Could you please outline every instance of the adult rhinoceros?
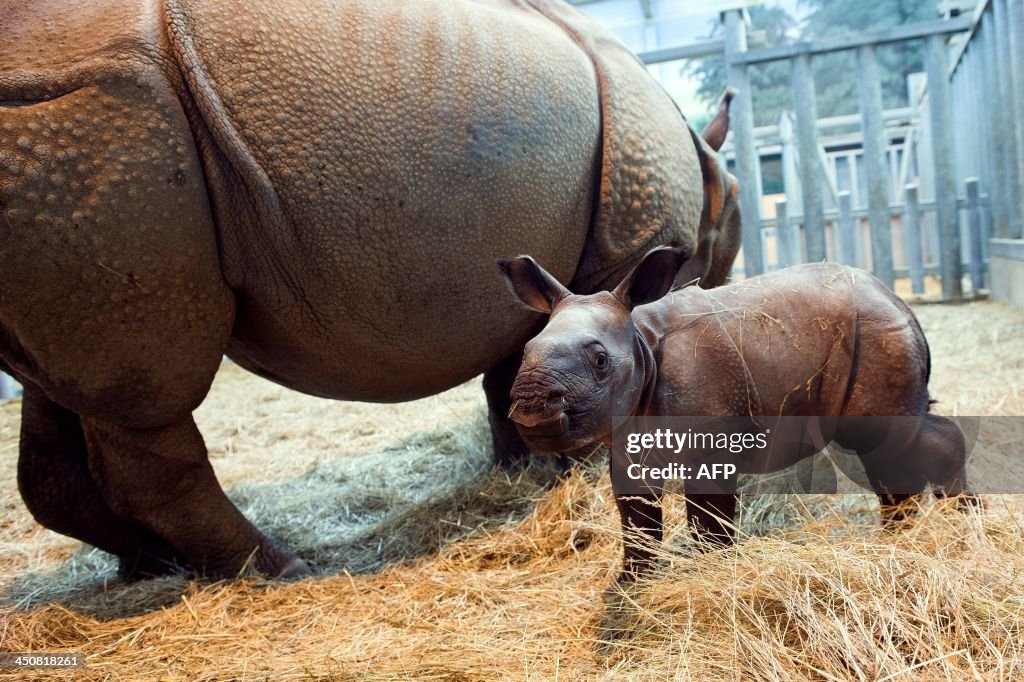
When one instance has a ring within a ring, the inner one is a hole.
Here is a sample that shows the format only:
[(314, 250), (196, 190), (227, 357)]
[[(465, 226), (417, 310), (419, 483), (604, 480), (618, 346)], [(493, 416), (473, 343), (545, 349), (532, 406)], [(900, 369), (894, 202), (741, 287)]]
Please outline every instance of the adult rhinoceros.
[(494, 270), (495, 257), (524, 253), (542, 254), (553, 275), (583, 294), (617, 281), (654, 245), (694, 246), (712, 156), (639, 62), (611, 35), (568, 6), (552, 0), (91, 0), (0, 0), (0, 364), (25, 385), (19, 472), (21, 495), (39, 523), (118, 555), (124, 575), (150, 574), (181, 564), (214, 575), (234, 575), (255, 550), (254, 566), (267, 575), (296, 575), (309, 570), (292, 553), (251, 525), (222, 493), (191, 413), (202, 402), (224, 353), (257, 374), (310, 394), (341, 399), (400, 401), (436, 393), (484, 372), (498, 456), (511, 459), (525, 448), (505, 418), (517, 354), (534, 331), (528, 313), (511, 302)]

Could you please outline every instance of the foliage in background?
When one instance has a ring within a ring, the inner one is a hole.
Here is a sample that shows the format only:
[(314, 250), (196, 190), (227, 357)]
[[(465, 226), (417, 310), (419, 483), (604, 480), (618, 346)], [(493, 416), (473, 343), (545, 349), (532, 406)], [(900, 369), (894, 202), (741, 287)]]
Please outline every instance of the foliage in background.
[[(755, 125), (764, 125), (776, 123), (782, 110), (789, 107), (790, 97), (788, 86), (789, 68), (785, 62), (774, 62), (749, 71), (754, 100), (757, 104), (754, 111)], [(765, 31), (765, 44), (774, 45), (790, 42), (790, 33), (798, 27), (796, 22), (782, 7), (767, 7), (762, 5), (749, 8), (751, 23), (750, 31)], [(727, 83), (724, 57), (717, 56), (691, 62), (684, 68), (699, 81), (698, 97), (712, 108), (718, 101)], [(717, 21), (709, 37), (721, 37), (722, 26)]]
[[(800, 0), (800, 5), (809, 12), (800, 25), (781, 7), (756, 6), (749, 8), (751, 22), (750, 31), (764, 31), (764, 45), (772, 46), (794, 41), (819, 40), (937, 18), (936, 0)], [(823, 117), (854, 113), (858, 110), (856, 53), (848, 51), (814, 58), (812, 62), (816, 86), (818, 114)], [(772, 62), (751, 67), (749, 71), (754, 107), (755, 125), (769, 125), (777, 122), (782, 111), (792, 108), (789, 62)], [(883, 103), (886, 108), (906, 105), (906, 78), (908, 74), (923, 70), (923, 42), (916, 41), (878, 48), (877, 53), (882, 75)], [(699, 81), (698, 97), (713, 107), (726, 83), (724, 60), (720, 57), (694, 61), (685, 68)], [(709, 37), (718, 37), (723, 30), (717, 22)]]

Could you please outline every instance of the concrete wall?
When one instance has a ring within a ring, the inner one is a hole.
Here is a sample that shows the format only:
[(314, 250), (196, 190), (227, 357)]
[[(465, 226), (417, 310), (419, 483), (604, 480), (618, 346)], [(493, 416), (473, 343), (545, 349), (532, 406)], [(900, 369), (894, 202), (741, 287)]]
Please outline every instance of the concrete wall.
[(989, 286), (993, 299), (1024, 308), (1024, 239), (991, 239), (989, 243)]

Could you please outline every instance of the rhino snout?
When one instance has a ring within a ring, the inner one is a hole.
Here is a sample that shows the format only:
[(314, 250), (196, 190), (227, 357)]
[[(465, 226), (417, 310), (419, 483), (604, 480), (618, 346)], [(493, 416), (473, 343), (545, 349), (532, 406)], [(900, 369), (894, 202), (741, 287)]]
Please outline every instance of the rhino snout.
[(514, 384), (511, 391), (512, 407), (508, 415), (511, 420), (527, 428), (532, 428), (558, 421), (563, 417), (568, 406), (566, 396), (568, 391), (564, 386), (551, 380), (540, 380), (533, 378), (520, 376)]

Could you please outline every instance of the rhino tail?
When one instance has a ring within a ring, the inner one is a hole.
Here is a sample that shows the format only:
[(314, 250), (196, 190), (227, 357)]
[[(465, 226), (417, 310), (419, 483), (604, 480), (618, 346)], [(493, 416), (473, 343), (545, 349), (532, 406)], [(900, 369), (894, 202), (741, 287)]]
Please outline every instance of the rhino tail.
[(727, 87), (720, 98), (716, 114), (705, 126), (701, 132), (701, 137), (716, 152), (720, 150), (727, 136), (729, 128), (729, 114), (731, 102), (739, 92), (736, 88)]

